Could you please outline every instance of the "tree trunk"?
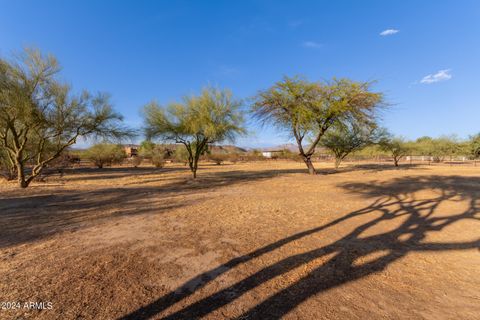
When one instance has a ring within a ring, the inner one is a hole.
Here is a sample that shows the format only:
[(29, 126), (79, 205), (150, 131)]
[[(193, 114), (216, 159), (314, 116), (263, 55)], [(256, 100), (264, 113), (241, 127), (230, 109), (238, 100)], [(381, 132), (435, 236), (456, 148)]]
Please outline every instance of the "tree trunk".
[(399, 162), (398, 164), (399, 160), (397, 157), (394, 157), (394, 163), (395, 167), (398, 167), (399, 166)]
[(305, 163), (306, 164), (310, 175), (315, 175), (316, 173), (316, 171), (313, 165), (310, 157), (304, 157), (304, 159), (303, 159)]
[(196, 171), (197, 173), (198, 164), (198, 160), (194, 160), (191, 166), (190, 167), (191, 171), (193, 175), (193, 177), (195, 180), (197, 176)]
[(19, 162), (17, 162), (17, 176), (18, 186), (21, 188), (26, 188), (28, 187), (28, 183), (25, 178), (24, 166), (23, 163)]
[(197, 173), (198, 163), (198, 157), (196, 160), (195, 157), (194, 157), (189, 159), (189, 163), (188, 163), (194, 179), (196, 179), (197, 176), (196, 171)]
[(338, 169), (341, 163), (342, 159), (340, 158), (335, 158), (335, 169)]

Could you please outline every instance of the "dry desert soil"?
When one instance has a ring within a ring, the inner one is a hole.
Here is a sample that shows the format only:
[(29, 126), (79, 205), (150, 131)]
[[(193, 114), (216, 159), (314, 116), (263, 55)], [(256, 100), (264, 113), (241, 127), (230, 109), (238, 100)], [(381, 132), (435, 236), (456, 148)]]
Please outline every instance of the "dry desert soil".
[[(255, 163), (217, 165), (203, 164), (199, 170), (199, 178), (194, 182), (185, 166), (168, 164), (163, 170), (148, 167), (132, 168), (78, 169), (69, 171), (62, 177), (52, 177), (21, 191), (13, 184), (0, 182), (0, 319), (328, 319), (480, 319), (480, 167), (442, 166), (406, 166), (396, 169), (390, 165), (351, 165), (334, 172), (329, 164), (318, 164), (320, 175), (308, 176), (302, 163), (267, 161)], [(43, 302), (50, 308), (28, 307), (23, 302)], [(10, 302), (23, 303), (14, 308)]]

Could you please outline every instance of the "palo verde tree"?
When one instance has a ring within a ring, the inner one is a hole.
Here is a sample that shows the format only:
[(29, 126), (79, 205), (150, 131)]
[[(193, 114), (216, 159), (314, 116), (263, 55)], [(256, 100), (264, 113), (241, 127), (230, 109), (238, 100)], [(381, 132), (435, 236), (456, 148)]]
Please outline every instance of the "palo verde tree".
[(114, 111), (109, 101), (108, 95), (100, 94), (93, 96), (86, 92), (78, 96), (72, 95), (70, 87), (60, 82), (57, 77), (60, 70), (57, 60), (51, 55), (46, 56), (35, 50), (27, 50), (12, 60), (0, 59), (0, 148), (3, 149), (10, 168), (16, 172), (19, 186), (25, 188), (37, 177), (48, 164), (58, 157), (70, 146), (76, 143), (79, 138), (87, 139), (92, 137), (119, 138), (132, 133), (121, 125), (122, 117)]
[(378, 141), (381, 135), (382, 130), (379, 129), (374, 121), (365, 122), (360, 124), (355, 121), (345, 121), (337, 124), (324, 134), (320, 141), (320, 145), (328, 149), (335, 157), (335, 168), (337, 169), (340, 165), (341, 161), (350, 154), (364, 148), (369, 145), (372, 145)]
[[(299, 77), (290, 78), (286, 77), (269, 88), (259, 93), (254, 99), (252, 110), (254, 117), (265, 123), (269, 122), (293, 134), (298, 146), (299, 154), (305, 163), (311, 175), (316, 173), (311, 159), (322, 136), (334, 125), (350, 119), (355, 119), (359, 123), (371, 121), (375, 116), (376, 111), (382, 101), (382, 94), (369, 91), (372, 83), (364, 83), (356, 82), (346, 79), (335, 79), (328, 83), (319, 83), (310, 82)], [(309, 145), (304, 145), (305, 140), (311, 142)]]
[(184, 146), (188, 154), (188, 163), (194, 179), (196, 176), (199, 158), (207, 149), (209, 144), (215, 143), (227, 140), (233, 141), (237, 134), (244, 134), (243, 121), (243, 117), (239, 110), (241, 102), (234, 99), (230, 91), (213, 88), (204, 88), (199, 96), (189, 96), (184, 98), (183, 102), (170, 104), (167, 108), (160, 107), (157, 103), (153, 102), (144, 107), (145, 130), (147, 138), (161, 138), (175, 142)]

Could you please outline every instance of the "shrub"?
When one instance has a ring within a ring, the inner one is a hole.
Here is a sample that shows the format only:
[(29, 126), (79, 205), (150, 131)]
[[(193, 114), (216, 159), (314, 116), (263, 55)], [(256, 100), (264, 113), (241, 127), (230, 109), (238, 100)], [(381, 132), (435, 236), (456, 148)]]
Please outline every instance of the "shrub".
[(163, 153), (156, 153), (158, 154), (154, 154), (151, 159), (153, 165), (157, 168), (163, 168), (165, 164), (165, 157)]
[(143, 159), (141, 156), (133, 156), (131, 160), (132, 166), (136, 168), (142, 163)]
[(141, 143), (140, 152), (140, 156), (151, 160), (152, 163), (155, 167), (160, 168), (164, 167), (165, 163), (165, 158), (170, 154), (170, 150), (161, 145), (155, 144), (149, 141), (145, 141)]
[(101, 144), (97, 144), (88, 149), (85, 153), (84, 156), (99, 168), (103, 168), (106, 165), (110, 166), (113, 164), (118, 164), (123, 162), (126, 157), (126, 153), (124, 149), (121, 145), (109, 144), (103, 143)]
[(182, 163), (185, 165), (189, 164), (188, 163), (188, 158), (189, 156), (187, 151), (185, 147), (183, 146), (177, 146), (176, 150), (175, 148), (174, 157), (175, 161), (178, 162)]
[(266, 160), (266, 158), (262, 155), (261, 151), (255, 149), (251, 151), (243, 155), (242, 155), (241, 159), (248, 162), (251, 161), (255, 161)]
[(224, 162), (229, 159), (229, 155), (225, 153), (210, 153), (207, 158), (208, 160), (213, 162), (218, 165), (220, 165)]
[(234, 164), (241, 160), (241, 158), (239, 154), (237, 153), (232, 153), (227, 155), (229, 156), (227, 157), (228, 161), (229, 161)]

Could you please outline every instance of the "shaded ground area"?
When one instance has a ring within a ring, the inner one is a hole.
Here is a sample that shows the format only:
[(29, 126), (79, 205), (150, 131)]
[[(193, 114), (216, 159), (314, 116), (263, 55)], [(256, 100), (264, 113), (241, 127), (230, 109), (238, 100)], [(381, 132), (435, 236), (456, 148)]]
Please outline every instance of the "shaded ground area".
[(389, 166), (366, 165), (344, 168), (335, 173), (325, 165), (322, 176), (305, 176), (302, 163), (273, 162), (202, 167), (198, 181), (191, 181), (184, 166), (172, 166), (164, 169), (140, 168), (136, 169), (120, 168), (73, 171), (27, 190), (17, 190), (9, 185), (0, 186), (0, 207), (0, 290), (3, 301), (51, 301), (53, 310), (0, 310), (0, 318), (83, 319), (183, 319), (201, 318), (218, 319), (319, 319), (412, 319), (478, 319), (480, 308), (480, 171), (476, 168), (414, 166), (395, 169)]

